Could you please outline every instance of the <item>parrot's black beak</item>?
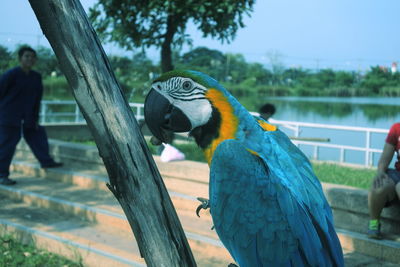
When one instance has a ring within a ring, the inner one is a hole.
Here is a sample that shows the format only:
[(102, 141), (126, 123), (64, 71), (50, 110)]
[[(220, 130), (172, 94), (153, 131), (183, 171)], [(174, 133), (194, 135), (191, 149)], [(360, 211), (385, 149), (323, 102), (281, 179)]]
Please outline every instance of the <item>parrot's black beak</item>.
[(144, 110), (145, 120), (148, 127), (154, 136), (161, 141), (169, 144), (172, 140), (174, 132), (187, 132), (191, 130), (191, 125), (190, 121), (180, 109), (174, 106), (162, 95), (153, 89), (151, 89), (146, 98), (144, 106)]

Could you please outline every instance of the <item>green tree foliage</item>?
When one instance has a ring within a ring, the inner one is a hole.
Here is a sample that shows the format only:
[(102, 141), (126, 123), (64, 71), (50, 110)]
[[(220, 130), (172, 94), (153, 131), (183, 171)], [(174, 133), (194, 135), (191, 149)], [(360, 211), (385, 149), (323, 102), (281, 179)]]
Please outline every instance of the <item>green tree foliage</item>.
[(35, 66), (35, 69), (39, 72), (40, 72), (42, 76), (56, 76), (61, 75), (61, 71), (59, 67), (58, 61), (53, 52), (51, 49), (46, 47), (41, 46), (35, 49), (37, 53), (38, 60)]
[(400, 73), (394, 73), (389, 72), (386, 68), (382, 68), (378, 66), (371, 68), (371, 71), (366, 74), (361, 84), (367, 91), (366, 93), (374, 95), (379, 95), (384, 87), (399, 87), (400, 83)]
[[(315, 71), (299, 68), (285, 68), (277, 70), (270, 69), (259, 63), (250, 63), (240, 54), (225, 53), (204, 47), (199, 47), (180, 55), (178, 51), (174, 51), (173, 56), (178, 68), (193, 69), (207, 73), (218, 80), (236, 96), (241, 98), (247, 108), (253, 108), (254, 103), (262, 104), (262, 100), (269, 96), (394, 96), (400, 96), (400, 73), (392, 73), (380, 67), (374, 67), (369, 71), (363, 74), (357, 72), (339, 71), (328, 69)], [(159, 66), (146, 57), (145, 52), (139, 52), (130, 57), (122, 56), (109, 56), (110, 63), (123, 90), (128, 101), (135, 102), (143, 102), (148, 91), (152, 80), (159, 75)], [(72, 99), (66, 79), (60, 72), (56, 58), (51, 49), (40, 47), (36, 49), (38, 53), (38, 61), (35, 69), (42, 73), (44, 82), (46, 99)], [(0, 67), (5, 70), (18, 64), (16, 51), (11, 52), (4, 47), (0, 46)], [(348, 112), (348, 108), (343, 106), (338, 108), (344, 112)], [(321, 105), (321, 109), (330, 110), (325, 106)]]
[(5, 47), (1, 45), (0, 46), (0, 74), (5, 72), (6, 70), (10, 68), (13, 61), (13, 57), (11, 52)]
[(199, 71), (206, 72), (217, 80), (222, 81), (226, 80), (225, 74), (226, 75), (224, 66), (227, 62), (227, 58), (221, 51), (209, 49), (205, 47), (198, 47), (184, 54), (177, 59), (177, 68), (184, 69), (195, 69)]
[(210, 36), (223, 42), (225, 41), (229, 42), (234, 38), (237, 31), (240, 27), (244, 27), (243, 20), (243, 14), (249, 15), (255, 0), (227, 0), (223, 1), (201, 0), (149, 0), (145, 1), (125, 0), (116, 1), (114, 0), (100, 0), (89, 10), (89, 16), (95, 28), (104, 41), (108, 41), (115, 42), (121, 46), (130, 50), (134, 47), (146, 47), (155, 46), (161, 48), (161, 66), (163, 72), (168, 71), (173, 69), (172, 58), (172, 45), (181, 45), (186, 42), (191, 42), (188, 35), (185, 34), (186, 26), (189, 21), (193, 22), (203, 34), (204, 37)]
[(254, 77), (256, 86), (257, 85), (266, 85), (270, 83), (273, 79), (273, 75), (271, 71), (267, 70), (262, 64), (258, 63), (250, 63), (252, 64), (248, 64), (246, 75), (247, 77), (251, 76)]
[[(117, 56), (109, 56), (110, 63), (115, 73), (119, 83), (128, 101), (142, 101), (146, 92), (149, 90), (151, 80), (153, 79), (155, 74), (157, 73), (158, 67), (152, 63), (153, 62), (146, 57), (145, 53), (141, 52), (141, 53), (134, 54), (132, 58)], [(134, 100), (133, 98), (137, 98)]]
[(351, 86), (355, 85), (357, 81), (357, 77), (356, 73), (352, 72), (338, 71), (336, 72), (335, 73), (335, 85), (338, 86), (350, 88)]
[(305, 70), (301, 68), (289, 68), (284, 71), (282, 75), (286, 85), (290, 86), (294, 86), (298, 84), (308, 75), (309, 75), (309, 71)]
[[(53, 72), (58, 75), (62, 74), (61, 73), (58, 63), (57, 59), (51, 49), (43, 46), (38, 46), (40, 47), (35, 48), (37, 55), (38, 60), (34, 68), (43, 75), (41, 76), (50, 76)], [(18, 45), (15, 51), (11, 52), (5, 47), (0, 45), (0, 73), (2, 73), (8, 69), (14, 67), (18, 65), (18, 51), (20, 47), (25, 46), (29, 46), (25, 44), (20, 44), (22, 45)]]
[(336, 75), (334, 71), (330, 69), (323, 69), (317, 73), (316, 74), (316, 79), (320, 81), (319, 88), (320, 89), (324, 88), (325, 87), (331, 87), (335, 82)]
[[(390, 96), (400, 96), (400, 73), (395, 73), (385, 72), (380, 68), (373, 68), (363, 76), (359, 73), (352, 71), (338, 71), (330, 69), (322, 69), (317, 72), (300, 68), (291, 68), (285, 69), (275, 55), (271, 60), (271, 65), (276, 67), (268, 69), (264, 66), (258, 63), (248, 63), (241, 54), (224, 54), (219, 51), (209, 49), (205, 47), (199, 47), (182, 55), (177, 57), (179, 68), (186, 68), (199, 70), (207, 73), (219, 80), (237, 96), (261, 95), (266, 96), (283, 96), (287, 95), (298, 96), (334, 96), (338, 97), (349, 96), (367, 96), (371, 95)], [(375, 92), (371, 89), (372, 85), (376, 84), (378, 79), (379, 83), (375, 88)], [(385, 76), (382, 79), (382, 71)]]

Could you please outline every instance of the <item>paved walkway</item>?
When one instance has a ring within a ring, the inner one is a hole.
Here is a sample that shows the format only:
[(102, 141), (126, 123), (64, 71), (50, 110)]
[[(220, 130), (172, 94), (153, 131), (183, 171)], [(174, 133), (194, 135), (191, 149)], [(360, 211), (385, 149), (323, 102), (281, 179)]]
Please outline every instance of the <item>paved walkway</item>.
[(400, 263), (396, 264), (388, 262), (381, 261), (375, 258), (351, 251), (344, 251), (345, 265), (347, 267), (395, 267), (399, 267)]

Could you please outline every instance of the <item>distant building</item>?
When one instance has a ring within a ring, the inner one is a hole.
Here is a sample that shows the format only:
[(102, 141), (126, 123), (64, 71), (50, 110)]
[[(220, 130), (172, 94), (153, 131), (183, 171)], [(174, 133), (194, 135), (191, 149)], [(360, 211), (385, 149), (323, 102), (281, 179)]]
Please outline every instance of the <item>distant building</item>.
[(396, 73), (397, 71), (397, 62), (393, 62), (391, 66), (391, 71), (392, 73)]

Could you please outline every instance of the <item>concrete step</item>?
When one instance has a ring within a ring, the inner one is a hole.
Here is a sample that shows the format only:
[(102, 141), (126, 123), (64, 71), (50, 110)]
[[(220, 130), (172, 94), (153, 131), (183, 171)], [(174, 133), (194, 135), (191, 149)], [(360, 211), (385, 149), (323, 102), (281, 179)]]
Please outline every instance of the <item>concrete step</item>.
[(66, 257), (80, 263), (84, 266), (97, 266), (101, 267), (118, 266), (136, 266), (140, 267), (145, 266), (143, 259), (141, 259), (138, 247), (132, 235), (124, 235), (112, 228), (108, 228), (100, 227), (85, 221), (64, 214), (51, 209), (46, 210), (39, 207), (35, 207), (27, 203), (17, 201), (6, 198), (0, 199), (0, 234), (12, 234), (19, 240), (24, 243), (29, 243), (33, 244), (37, 247)]
[[(366, 222), (366, 212), (360, 209), (365, 203), (365, 190), (362, 190), (335, 185), (323, 184), (324, 191), (333, 209), (338, 228), (337, 230), (343, 246), (348, 254), (356, 255), (360, 252), (372, 256), (377, 260), (382, 262), (386, 260), (395, 263), (399, 262), (400, 249), (398, 248), (399, 240), (396, 236), (386, 236), (390, 240), (380, 241), (368, 239), (361, 229), (365, 228), (360, 224)], [(13, 170), (21, 172), (26, 176), (42, 177), (48, 180), (53, 180), (73, 186), (81, 187), (76, 189), (91, 191), (95, 190), (109, 193), (104, 184), (108, 179), (103, 165), (95, 147), (78, 145), (61, 142), (52, 143), (52, 153), (66, 164), (66, 168), (42, 170), (31, 156), (28, 147), (19, 146), (19, 154), (16, 158), (24, 161), (15, 161)], [(163, 163), (155, 156), (155, 160), (176, 208), (190, 242), (194, 241), (201, 245), (208, 244), (201, 241), (196, 241), (196, 235), (209, 238), (211, 243), (217, 239), (214, 232), (209, 233), (209, 228), (212, 224), (209, 214), (202, 212), (201, 227), (196, 226), (199, 222), (193, 211), (198, 204), (195, 200), (195, 196), (208, 197), (208, 166), (203, 163), (186, 161), (178, 162)], [(97, 216), (103, 220), (104, 213), (116, 215), (120, 220), (124, 220), (122, 212), (109, 205), (92, 207), (87, 203), (83, 204), (77, 203), (79, 207), (91, 208), (90, 211), (71, 213), (80, 214), (94, 214), (93, 222), (98, 221)], [(394, 225), (397, 214), (394, 208), (383, 213), (384, 219), (392, 220)], [(38, 193), (27, 189), (23, 194)], [(189, 231), (191, 225), (196, 225), (195, 231)], [(124, 232), (128, 231), (129, 227), (125, 221)], [(75, 208), (67, 208), (67, 210), (80, 210)], [(395, 226), (387, 229), (396, 230)], [(204, 226), (206, 220), (210, 225)], [(60, 195), (52, 198), (60, 198)], [(53, 204), (51, 206), (63, 206)], [(351, 223), (347, 222), (351, 217)], [(41, 200), (37, 203), (46, 202)]]
[[(368, 191), (348, 186), (324, 183), (323, 186), (324, 193), (332, 209), (335, 220), (335, 226), (339, 228), (348, 230), (353, 232), (366, 233), (369, 219), (368, 200)], [(382, 232), (385, 233), (392, 233), (400, 236), (400, 206), (398, 202), (397, 204), (384, 208), (381, 214)]]
[[(60, 161), (72, 168), (80, 168), (90, 170), (105, 170), (103, 162), (100, 156), (96, 146), (80, 144), (78, 143), (67, 142), (56, 140), (49, 140), (50, 148), (50, 153), (55, 160)], [(32, 153), (28, 145), (23, 140), (18, 144), (13, 160), (36, 160)]]
[[(13, 178), (18, 182), (15, 186), (0, 186), (0, 193), (10, 198), (22, 201), (31, 205), (43, 208), (56, 210), (65, 214), (76, 216), (84, 220), (98, 224), (107, 227), (114, 227), (124, 231), (131, 232), (131, 229), (119, 204), (111, 192), (105, 192), (98, 190), (81, 188), (75, 185), (70, 185), (46, 179), (34, 177), (27, 177), (22, 174), (14, 174)], [(201, 241), (202, 236), (214, 238), (215, 242), (219, 244), (218, 238), (214, 231), (211, 231), (212, 223), (211, 218), (206, 211), (200, 219), (194, 213), (195, 205), (192, 209), (177, 209), (178, 215), (185, 230), (189, 232), (191, 237)], [(178, 204), (187, 200), (177, 197), (172, 197), (173, 202), (176, 207), (187, 206)]]
[(346, 267), (397, 267), (400, 265), (397, 263), (393, 263), (385, 261), (363, 254), (360, 253), (353, 250), (348, 250), (344, 249), (344, 262)]
[[(66, 168), (43, 170), (29, 162), (15, 162), (13, 166), (14, 170), (18, 170), (22, 173), (14, 173), (12, 177), (19, 182), (15, 187), (0, 187), (0, 191), (12, 198), (18, 200), (22, 200), (27, 203), (44, 208), (50, 208), (66, 214), (77, 216), (82, 220), (98, 224), (108, 228), (117, 228), (127, 233), (131, 233), (130, 227), (118, 203), (104, 185), (107, 179), (98, 172), (84, 173), (76, 173)], [(209, 214), (205, 212), (199, 220), (194, 214), (194, 209), (197, 204), (191, 196), (180, 193), (176, 195), (170, 192), (171, 197), (181, 222), (190, 241), (194, 242), (207, 243), (211, 246), (215, 245), (222, 247), (214, 231), (210, 231), (212, 224)], [(400, 244), (396, 236), (386, 236), (393, 241), (378, 241), (369, 239), (365, 234), (361, 234), (351, 231), (337, 229), (340, 238), (344, 249), (361, 253), (372, 256), (378, 259), (393, 262), (400, 262)], [(172, 180), (174, 189), (185, 190), (187, 194), (195, 192), (196, 182), (166, 177), (166, 181)], [(46, 178), (27, 177), (26, 174), (35, 174)], [(187, 202), (194, 202), (189, 209)], [(84, 182), (91, 179), (96, 182)], [(203, 238), (210, 238), (205, 242)]]
[(350, 251), (355, 251), (362, 254), (370, 256), (382, 261), (398, 264), (397, 266), (400, 266), (400, 236), (396, 235), (392, 235), (386, 234), (385, 239), (381, 240), (376, 240), (368, 238), (366, 234), (363, 234), (351, 231), (340, 229), (336, 229), (339, 238), (343, 249)]
[[(81, 262), (85, 266), (93, 267), (124, 266), (145, 266), (144, 260), (140, 257), (140, 253), (132, 232), (128, 233), (119, 229), (111, 227), (107, 227), (89, 222), (78, 217), (70, 216), (52, 209), (45, 209), (33, 206), (28, 203), (18, 201), (5, 198), (0, 200), (0, 234), (13, 234), (18, 239), (24, 243), (33, 243), (38, 247), (67, 257), (77, 262)], [(216, 249), (215, 246), (209, 245), (204, 242), (195, 241), (189, 238), (189, 243), (191, 247), (198, 266), (211, 267), (226, 266), (232, 261), (223, 247)]]
[[(88, 188), (109, 191), (106, 185), (108, 181), (108, 176), (106, 170), (82, 168), (72, 167), (68, 165), (62, 168), (46, 169), (41, 169), (39, 164), (33, 159), (27, 160), (13, 160), (10, 170), (22, 173), (26, 175), (51, 179), (70, 184), (78, 185), (83, 188)], [(173, 171), (168, 171), (166, 172), (162, 171), (161, 174), (166, 185), (172, 194), (179, 194), (179, 193), (190, 196), (190, 200), (197, 201), (196, 197), (200, 196), (207, 198), (208, 196), (208, 180), (207, 182), (202, 179), (191, 178), (187, 179), (181, 178), (179, 173), (173, 173)], [(186, 164), (190, 164), (193, 162), (186, 162)]]
[[(109, 203), (120, 208), (120, 207), (106, 186), (108, 180), (107, 175), (100, 171), (74, 170), (65, 168), (47, 169), (41, 169), (37, 163), (28, 161), (14, 161), (12, 165), (12, 170), (20, 173), (26, 176), (46, 178), (46, 180), (59, 182), (71, 186), (75, 185), (77, 189), (73, 191), (76, 192), (88, 191), (87, 195), (89, 199), (93, 200), (93, 193), (98, 195), (102, 198), (107, 195)], [(197, 196), (208, 197), (208, 185), (191, 181), (180, 180), (173, 177), (165, 177), (164, 181), (176, 209), (177, 209), (179, 214), (186, 214), (192, 218), (192, 220), (198, 221), (198, 219), (195, 215), (195, 210), (200, 203), (196, 198)], [(205, 220), (211, 224), (211, 217), (209, 212), (201, 212), (201, 219)], [(65, 198), (70, 198), (69, 193)], [(82, 195), (78, 200), (83, 200)], [(107, 191), (101, 193), (98, 191)], [(29, 180), (26, 184), (30, 184)], [(64, 194), (63, 191), (59, 194)]]
[[(51, 210), (46, 210), (21, 202), (5, 198), (0, 199), (0, 234), (12, 234), (23, 243), (31, 243), (40, 248), (64, 256), (81, 263), (84, 266), (96, 266), (100, 267), (111, 266), (130, 266), (141, 267), (146, 265), (141, 258), (133, 236), (112, 228), (106, 228)], [(350, 267), (371, 266), (394, 267), (399, 265), (387, 262), (378, 257), (367, 256), (350, 249), (345, 249), (345, 266)], [(190, 241), (191, 248), (195, 247), (194, 252), (198, 266), (223, 267), (227, 266), (229, 261), (219, 261), (212, 257), (199, 257), (199, 255), (209, 255), (211, 248), (202, 246), (196, 249), (196, 244)], [(386, 250), (378, 249), (383, 254)], [(346, 233), (346, 236), (350, 235), (354, 233)]]
[[(63, 183), (48, 179), (35, 177), (28, 177), (24, 174), (17, 173), (13, 173), (13, 177), (18, 183), (14, 186), (0, 186), (0, 194), (6, 196), (10, 199), (23, 202), (27, 205), (45, 210), (50, 210), (65, 215), (73, 217), (83, 222), (89, 223), (101, 228), (114, 229), (127, 235), (132, 235), (132, 231), (121, 208), (111, 193), (101, 190), (81, 188), (76, 185)], [(190, 211), (184, 210), (177, 210), (178, 215), (195, 256), (199, 262), (232, 262), (231, 258), (228, 253), (219, 240), (215, 232), (211, 230), (212, 224), (210, 216), (206, 214), (201, 218), (197, 218), (193, 207)], [(172, 197), (175, 206), (182, 206), (178, 203), (186, 200), (175, 197)]]
[[(73, 169), (99, 170), (105, 173), (104, 165), (96, 147), (94, 146), (78, 144), (55, 140), (50, 140), (50, 151), (54, 158), (63, 162), (70, 168)], [(207, 164), (193, 161), (179, 161), (166, 163), (161, 161), (159, 156), (154, 156), (154, 159), (160, 172), (165, 176), (174, 177), (178, 179), (194, 181), (206, 184), (208, 184), (209, 176), (209, 168)], [(35, 160), (28, 146), (25, 142), (20, 142), (15, 153), (14, 159), (19, 160)]]

